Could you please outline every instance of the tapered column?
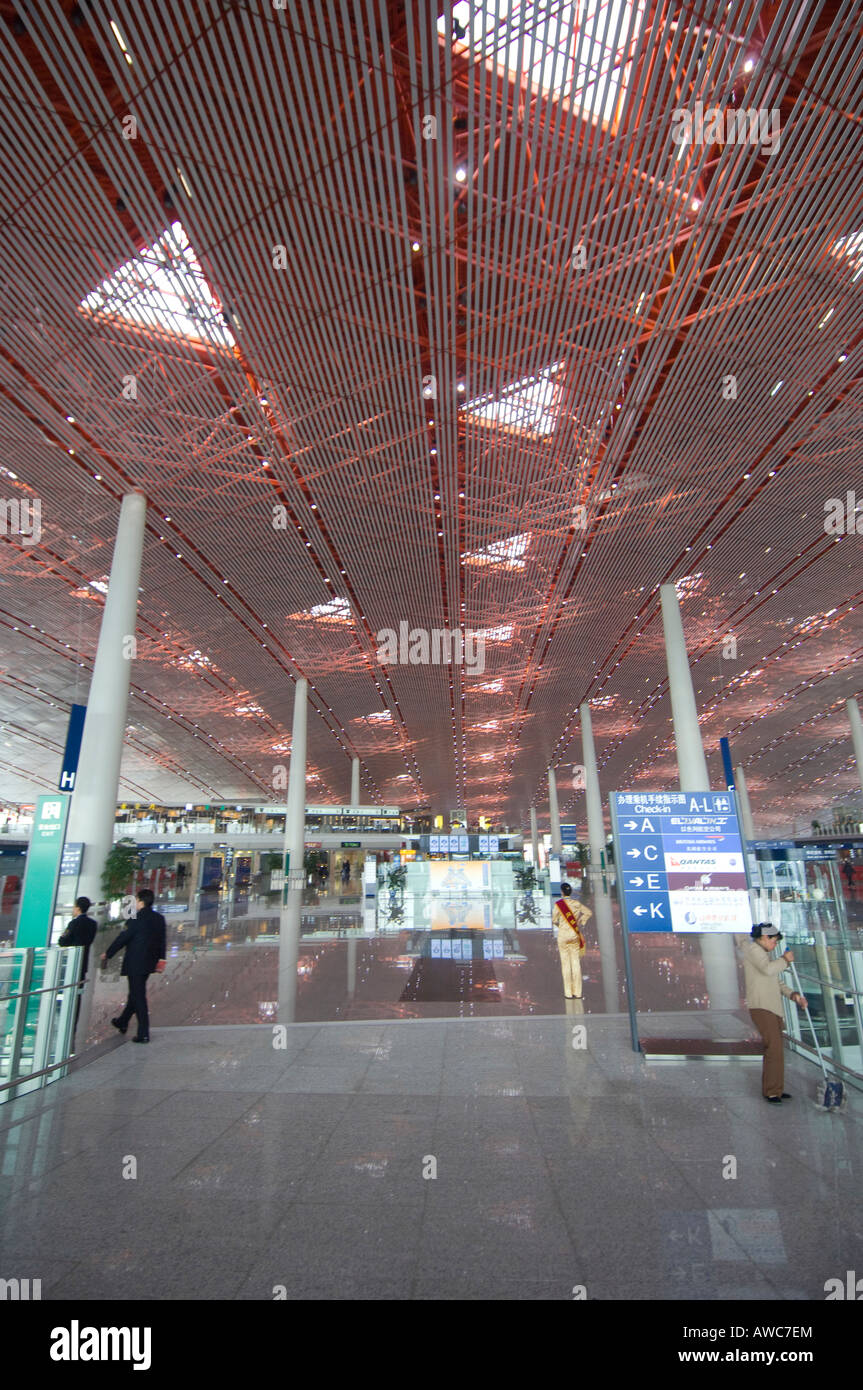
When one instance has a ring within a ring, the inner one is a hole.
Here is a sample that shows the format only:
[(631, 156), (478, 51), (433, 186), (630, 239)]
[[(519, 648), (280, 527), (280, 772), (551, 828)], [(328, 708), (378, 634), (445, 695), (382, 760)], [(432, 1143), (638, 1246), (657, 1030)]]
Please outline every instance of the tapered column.
[(591, 869), (594, 874), (601, 871), (602, 863), (602, 856), (605, 846), (605, 835), (600, 791), (590, 709), (587, 703), (580, 705), (580, 714), (585, 781), (588, 839), (590, 849)]
[(710, 788), (708, 773), (701, 736), (688, 656), (684, 636), (677, 592), (674, 585), (663, 585), (660, 589), (666, 656), (680, 786), (681, 791), (704, 791)]
[[(697, 709), (676, 588), (672, 585), (661, 585), (660, 591), (670, 695), (680, 787), (682, 791), (710, 791), (708, 771), (699, 726)], [(700, 941), (710, 1008), (733, 1010), (739, 1006), (740, 994), (733, 942), (729, 936), (702, 934)]]
[(85, 844), (77, 892), (96, 902), (102, 900), (101, 879), (105, 861), (113, 843), (119, 779), (126, 725), (132, 661), (134, 657), (138, 594), (148, 501), (141, 492), (132, 492), (123, 497), (89, 695), (78, 766), (66, 835), (67, 841)]
[(304, 845), (306, 789), (307, 729), (307, 701), (308, 683), (304, 677), (296, 681), (286, 811), (284, 848), (289, 871), (286, 883), (287, 897), (280, 914), (278, 1001), (278, 1016), (280, 1024), (293, 1022), (295, 1016), (298, 952), (304, 871)]
[(356, 992), (357, 966), (357, 938), (351, 935), (346, 941), (347, 953), (347, 992), (350, 999), (354, 999)]
[(550, 823), (551, 853), (558, 856), (562, 855), (562, 845), (559, 810), (555, 773), (553, 768), (549, 767), (548, 772)]
[(539, 839), (536, 807), (530, 807), (530, 830), (534, 868), (537, 872), (539, 868)]
[(863, 790), (863, 722), (861, 718), (860, 710), (856, 699), (847, 699), (846, 708), (849, 718), (858, 779)]
[(593, 893), (588, 902), (594, 913), (594, 921), (588, 924), (588, 933), (594, 922), (600, 952), (600, 967), (603, 987), (604, 1003), (606, 1013), (616, 1013), (620, 1008), (617, 961), (613, 924), (612, 902), (608, 888), (603, 886), (601, 875), (597, 874)]
[(737, 796), (740, 822), (745, 840), (755, 840), (755, 831), (745, 774), (742, 766), (738, 766), (735, 770), (735, 788)]
[(351, 785), (350, 806), (355, 807), (360, 805), (360, 759), (356, 756), (352, 758)]

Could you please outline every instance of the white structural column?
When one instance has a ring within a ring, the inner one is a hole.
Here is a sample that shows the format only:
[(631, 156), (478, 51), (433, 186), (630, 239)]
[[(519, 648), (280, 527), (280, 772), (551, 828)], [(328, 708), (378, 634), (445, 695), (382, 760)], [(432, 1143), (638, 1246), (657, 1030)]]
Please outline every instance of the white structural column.
[(751, 841), (755, 838), (755, 831), (745, 774), (741, 765), (735, 769), (735, 787), (740, 817), (744, 838)]
[[(708, 771), (700, 731), (696, 704), (676, 587), (672, 585), (661, 585), (660, 591), (669, 684), (680, 786), (681, 791), (710, 791)], [(736, 1010), (741, 1002), (733, 939), (727, 935), (702, 934), (700, 940), (710, 1007), (723, 1010)]]
[(860, 784), (863, 790), (863, 722), (861, 718), (860, 710), (856, 699), (847, 699), (846, 708), (849, 718), (853, 745), (857, 767), (857, 773)]
[(620, 1007), (616, 950), (613, 923), (612, 903), (609, 889), (603, 886), (602, 876), (597, 873), (594, 877), (594, 890), (592, 896), (582, 899), (585, 905), (593, 909), (594, 919), (587, 924), (586, 933), (589, 940), (591, 928), (595, 927), (600, 953), (600, 965), (603, 987), (605, 1011), (610, 1014), (617, 1013)]
[(348, 938), (347, 943), (347, 991), (349, 998), (354, 999), (356, 992), (357, 968), (357, 938), (354, 936)]
[(582, 740), (582, 749), (585, 772), (585, 784), (588, 840), (590, 849), (591, 869), (594, 875), (601, 871), (602, 857), (605, 846), (605, 835), (595, 749), (589, 705), (585, 702), (580, 707), (580, 716)]
[(710, 788), (706, 761), (701, 738), (695, 699), (677, 592), (674, 585), (662, 585), (660, 591), (666, 655), (680, 786), (682, 791), (704, 791)]
[(533, 866), (537, 872), (539, 868), (539, 842), (537, 816), (536, 807), (530, 807), (530, 830), (533, 858)]
[(551, 853), (558, 856), (562, 855), (562, 845), (559, 810), (555, 773), (553, 768), (549, 766), (548, 771)]
[(353, 808), (360, 805), (360, 759), (356, 756), (352, 758), (350, 804)]
[(293, 1022), (295, 1014), (299, 933), (304, 877), (304, 847), (306, 788), (308, 681), (304, 678), (298, 678), (295, 689), (291, 748), (286, 811), (284, 848), (289, 870), (286, 886), (287, 900), (280, 914), (278, 1001), (278, 1016), (280, 1024)]
[(72, 797), (66, 840), (85, 844), (77, 891), (95, 902), (102, 900), (101, 880), (106, 858), (113, 844), (116, 810), (135, 638), (139, 584), (147, 510), (146, 496), (134, 491), (123, 498), (90, 689), (77, 773)]

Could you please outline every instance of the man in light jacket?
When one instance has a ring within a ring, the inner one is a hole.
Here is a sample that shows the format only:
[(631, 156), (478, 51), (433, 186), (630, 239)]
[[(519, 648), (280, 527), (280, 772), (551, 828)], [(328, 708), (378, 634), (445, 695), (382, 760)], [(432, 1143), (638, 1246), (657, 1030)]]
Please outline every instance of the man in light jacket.
[(781, 996), (786, 996), (803, 1009), (807, 1005), (803, 995), (793, 991), (779, 978), (793, 960), (793, 953), (788, 949), (777, 960), (770, 957), (782, 934), (769, 923), (761, 923), (753, 926), (750, 938), (739, 938), (744, 966), (746, 1001), (753, 1022), (766, 1046), (762, 1074), (762, 1094), (769, 1103), (778, 1104), (791, 1096), (784, 1092), (784, 1061), (782, 1031), (783, 1014)]

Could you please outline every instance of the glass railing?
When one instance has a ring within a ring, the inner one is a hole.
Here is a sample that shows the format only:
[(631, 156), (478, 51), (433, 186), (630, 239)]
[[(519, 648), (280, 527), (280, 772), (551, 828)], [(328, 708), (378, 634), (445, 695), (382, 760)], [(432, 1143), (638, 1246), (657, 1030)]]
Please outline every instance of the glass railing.
[(811, 1055), (814, 1049), (813, 1026), (828, 1066), (854, 1085), (863, 1088), (863, 939), (854, 929), (847, 933), (823, 931), (813, 928), (808, 936), (790, 940), (802, 989), (808, 1001), (812, 1027), (805, 1014), (786, 1003), (786, 1028), (792, 1046)]
[[(785, 1024), (791, 1047), (815, 1060), (813, 1028), (828, 1069), (853, 1085), (863, 1089), (863, 926), (859, 918), (859, 889), (846, 886), (834, 849), (807, 844), (791, 847), (781, 842), (749, 857), (759, 916), (779, 927), (783, 933), (782, 948), (791, 948), (802, 989), (809, 1003), (810, 1018), (785, 1000)], [(789, 973), (782, 978), (791, 988), (795, 984)]]
[(66, 1074), (73, 1043), (81, 951), (80, 947), (0, 949), (0, 1104), (28, 1093)]

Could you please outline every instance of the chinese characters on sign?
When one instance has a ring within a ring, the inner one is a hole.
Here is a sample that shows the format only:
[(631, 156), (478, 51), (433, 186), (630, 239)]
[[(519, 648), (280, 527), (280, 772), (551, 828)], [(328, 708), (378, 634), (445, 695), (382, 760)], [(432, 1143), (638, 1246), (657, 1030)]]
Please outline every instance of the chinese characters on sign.
[(611, 804), (616, 859), (624, 920), (629, 932), (660, 931), (711, 933), (749, 933), (752, 922), (744, 853), (733, 792), (612, 793)]

